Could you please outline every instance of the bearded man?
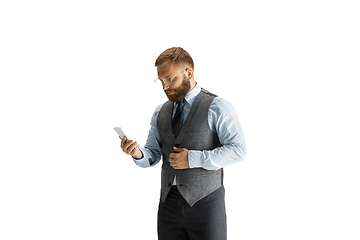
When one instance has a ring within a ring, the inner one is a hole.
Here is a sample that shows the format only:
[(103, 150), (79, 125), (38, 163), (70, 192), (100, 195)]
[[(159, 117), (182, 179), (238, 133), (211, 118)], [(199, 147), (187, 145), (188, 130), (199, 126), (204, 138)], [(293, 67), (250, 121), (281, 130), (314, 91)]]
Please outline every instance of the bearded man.
[(223, 182), (224, 167), (245, 159), (246, 149), (243, 132), (235, 110), (229, 102), (201, 88), (194, 79), (194, 63), (189, 53), (180, 47), (172, 47), (160, 54), (155, 63), (158, 75), (157, 83), (161, 86), (169, 100), (155, 109), (151, 121), (151, 125), (146, 144), (142, 147), (135, 141), (131, 140), (126, 143), (126, 136), (121, 140), (121, 148), (126, 154), (131, 155), (138, 166), (145, 168), (155, 166), (162, 158), (161, 185), (161, 193), (158, 212), (158, 240), (225, 240), (227, 236), (227, 228), (225, 206), (225, 193)]

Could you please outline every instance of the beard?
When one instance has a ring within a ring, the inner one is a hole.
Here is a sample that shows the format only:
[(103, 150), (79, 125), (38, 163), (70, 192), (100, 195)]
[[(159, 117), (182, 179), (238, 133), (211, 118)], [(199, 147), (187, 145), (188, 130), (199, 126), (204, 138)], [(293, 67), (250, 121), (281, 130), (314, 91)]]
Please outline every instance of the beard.
[(177, 89), (168, 89), (164, 92), (166, 93), (167, 91), (172, 92), (175, 94), (169, 95), (166, 94), (169, 100), (169, 101), (174, 102), (178, 102), (182, 100), (187, 94), (190, 90), (191, 86), (190, 85), (190, 81), (187, 81), (185, 74), (183, 74), (183, 76), (181, 84)]

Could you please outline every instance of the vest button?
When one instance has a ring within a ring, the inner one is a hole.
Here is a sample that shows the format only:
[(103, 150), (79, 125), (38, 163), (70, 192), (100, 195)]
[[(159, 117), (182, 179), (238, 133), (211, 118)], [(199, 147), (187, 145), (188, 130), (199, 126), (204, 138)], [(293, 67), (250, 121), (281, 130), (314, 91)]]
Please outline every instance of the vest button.
[(168, 186), (171, 187), (172, 185), (172, 183), (169, 183)]
[(179, 187), (183, 186), (183, 184), (179, 184)]

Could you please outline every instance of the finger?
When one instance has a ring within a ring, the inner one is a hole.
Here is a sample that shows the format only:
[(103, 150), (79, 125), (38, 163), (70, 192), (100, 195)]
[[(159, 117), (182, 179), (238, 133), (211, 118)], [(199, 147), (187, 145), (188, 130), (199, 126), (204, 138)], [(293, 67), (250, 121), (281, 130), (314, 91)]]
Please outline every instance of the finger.
[(140, 145), (136, 142), (135, 142), (129, 146), (128, 150), (130, 154), (134, 153), (132, 152)]
[(129, 142), (125, 143), (124, 148), (126, 153), (129, 154), (130, 154), (131, 150), (132, 151), (134, 147), (134, 143), (131, 139)]
[(173, 164), (177, 162), (176, 158), (172, 157), (170, 157), (169, 160), (169, 162)]
[(126, 139), (123, 139), (122, 142), (122, 148), (124, 152), (128, 154), (129, 150), (129, 148), (133, 142), (131, 141), (130, 141), (126, 143)]
[(124, 153), (129, 154), (130, 150), (131, 144), (130, 142), (126, 143), (123, 143), (122, 148), (123, 152), (126, 152)]
[(174, 147), (174, 149), (176, 152), (180, 152), (184, 151), (184, 148), (180, 148)]
[(126, 141), (126, 137), (122, 138), (120, 136), (120, 139), (122, 139), (121, 143), (121, 147), (124, 148)]
[(127, 142), (126, 143), (126, 139), (123, 141), (125, 142), (124, 145), (125, 148), (129, 148), (134, 142), (135, 141), (131, 140)]
[(174, 162), (170, 162), (170, 165), (174, 168), (176, 168), (177, 164)]

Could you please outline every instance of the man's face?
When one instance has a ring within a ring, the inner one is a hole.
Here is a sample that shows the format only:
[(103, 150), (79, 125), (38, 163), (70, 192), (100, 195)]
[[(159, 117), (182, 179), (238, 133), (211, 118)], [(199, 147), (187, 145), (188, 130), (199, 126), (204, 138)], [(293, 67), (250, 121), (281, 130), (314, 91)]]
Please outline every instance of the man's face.
[[(183, 71), (186, 68), (182, 66), (180, 66), (171, 62), (169, 62), (157, 68), (158, 70), (158, 76), (159, 78), (164, 80), (173, 78), (172, 80), (172, 84), (169, 86), (163, 83), (163, 89), (166, 95), (171, 102), (177, 102), (182, 100), (190, 90), (190, 88), (191, 88), (189, 79), (186, 76), (185, 71)], [(183, 72), (179, 74), (177, 73), (181, 72), (182, 70)], [(177, 76), (174, 78), (172, 77)]]

